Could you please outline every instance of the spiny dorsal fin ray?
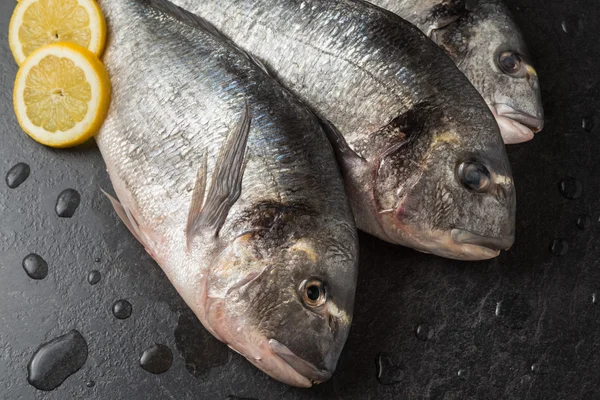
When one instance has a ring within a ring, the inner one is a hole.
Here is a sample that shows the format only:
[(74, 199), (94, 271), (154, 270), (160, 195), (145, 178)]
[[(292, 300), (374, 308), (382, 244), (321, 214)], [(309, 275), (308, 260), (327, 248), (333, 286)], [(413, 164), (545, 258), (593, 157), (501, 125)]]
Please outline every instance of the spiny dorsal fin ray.
[(247, 144), (251, 119), (249, 113), (248, 103), (246, 102), (239, 121), (227, 137), (222, 147), (213, 172), (210, 187), (202, 205), (206, 183), (206, 168), (202, 166), (199, 172), (188, 217), (187, 238), (189, 244), (195, 235), (202, 233), (217, 236), (228, 215), (230, 209), (235, 203), (241, 194), (242, 186), (242, 180), (247, 160), (246, 156)]

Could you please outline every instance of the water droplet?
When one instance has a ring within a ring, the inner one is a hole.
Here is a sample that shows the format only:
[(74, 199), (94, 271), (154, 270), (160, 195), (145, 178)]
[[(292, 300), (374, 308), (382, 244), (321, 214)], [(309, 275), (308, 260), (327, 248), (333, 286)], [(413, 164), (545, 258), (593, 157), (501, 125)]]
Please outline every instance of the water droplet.
[(30, 166), (24, 163), (19, 163), (12, 167), (8, 172), (5, 179), (7, 184), (9, 188), (14, 189), (21, 185), (28, 178), (30, 174)]
[(23, 260), (22, 264), (23, 268), (29, 277), (36, 280), (41, 280), (47, 277), (48, 273), (48, 265), (46, 261), (40, 256), (33, 253), (26, 256)]
[(132, 305), (126, 300), (122, 299), (117, 301), (113, 304), (112, 309), (114, 316), (119, 319), (126, 319), (130, 317), (132, 313)]
[(175, 330), (174, 334), (177, 350), (185, 362), (185, 366), (189, 373), (196, 378), (199, 379), (208, 373), (212, 368), (227, 364), (230, 354), (226, 346), (222, 346), (215, 337), (209, 334), (192, 311), (187, 308), (179, 316), (177, 328)]
[(583, 190), (582, 184), (576, 179), (571, 177), (567, 177), (562, 180), (559, 185), (560, 192), (565, 198), (570, 199), (575, 199), (579, 198), (582, 194)]
[(561, 26), (563, 31), (570, 36), (576, 36), (582, 31), (583, 27), (583, 21), (579, 16), (575, 15), (569, 15), (561, 22)]
[(100, 263), (101, 261), (101, 259), (100, 258), (96, 258), (93, 260), (97, 263)]
[(96, 383), (94, 382), (96, 381), (91, 380), (89, 381), (87, 381), (86, 384), (87, 387), (90, 388), (94, 387)]
[(505, 299), (497, 303), (495, 314), (499, 319), (502, 324), (511, 329), (522, 329), (529, 318), (533, 311), (528, 301), (524, 297), (517, 293), (512, 295), (507, 295)]
[(380, 384), (385, 385), (392, 385), (401, 382), (403, 377), (404, 373), (401, 368), (394, 364), (389, 354), (385, 353), (380, 353), (376, 358), (377, 378)]
[(66, 189), (60, 193), (57, 199), (55, 210), (57, 215), (62, 218), (71, 218), (74, 214), (80, 203), (81, 199), (80, 194), (76, 190), (72, 189)]
[(140, 366), (145, 370), (154, 374), (161, 374), (167, 371), (171, 367), (173, 360), (173, 354), (169, 348), (160, 344), (155, 344), (144, 351), (140, 360)]
[(415, 328), (415, 333), (416, 337), (420, 340), (425, 341), (432, 339), (435, 333), (435, 331), (433, 327), (426, 325), (420, 325)]
[(34, 354), (28, 365), (28, 373), (27, 380), (31, 385), (40, 390), (49, 391), (53, 390), (59, 386), (70, 376), (79, 370), (85, 364), (88, 354), (88, 349), (86, 341), (78, 331), (72, 329), (72, 331), (51, 341), (41, 345)]
[(592, 304), (595, 304), (593, 305), (597, 304), (597, 295), (598, 294), (594, 293), (592, 295)]
[(595, 118), (593, 117), (584, 117), (582, 120), (582, 127), (586, 132), (591, 133), (593, 130), (595, 126)]
[(87, 279), (89, 284), (91, 285), (95, 285), (100, 282), (101, 278), (101, 274), (100, 272), (96, 270), (93, 270), (89, 272)]
[(457, 371), (457, 376), (463, 379), (467, 379), (468, 375), (468, 371), (464, 369), (459, 369), (458, 373)]
[(556, 239), (551, 243), (550, 247), (550, 251), (556, 256), (563, 256), (567, 254), (569, 249), (569, 246), (567, 242), (563, 239), (558, 238), (560, 239)]
[(588, 229), (591, 225), (591, 217), (587, 215), (579, 215), (577, 221), (577, 227), (582, 230), (584, 230)]

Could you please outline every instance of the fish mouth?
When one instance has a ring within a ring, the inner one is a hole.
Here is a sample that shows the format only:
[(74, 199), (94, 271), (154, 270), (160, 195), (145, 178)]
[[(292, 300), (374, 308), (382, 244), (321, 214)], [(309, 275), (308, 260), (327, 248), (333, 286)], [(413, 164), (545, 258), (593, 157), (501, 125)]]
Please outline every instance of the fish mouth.
[(392, 243), (410, 247), (416, 250), (424, 253), (431, 254), (446, 258), (464, 261), (476, 261), (492, 259), (498, 256), (501, 250), (509, 248), (514, 241), (514, 238), (500, 239), (490, 238), (474, 234), (462, 229), (442, 230), (426, 230), (412, 229), (405, 225), (397, 224), (393, 230), (386, 229), (387, 235), (386, 240)]
[(244, 357), (256, 367), (274, 379), (290, 386), (309, 388), (314, 384), (323, 382), (331, 377), (332, 372), (320, 370), (310, 363), (297, 356), (284, 345), (274, 339), (270, 339), (253, 328), (249, 330), (244, 317), (236, 318), (230, 318), (225, 310), (223, 300), (211, 301), (206, 313), (207, 319), (205, 326), (218, 339), (227, 344), (230, 348)]
[(516, 110), (512, 107), (505, 104), (495, 104), (491, 108), (500, 128), (505, 143), (510, 144), (519, 143), (533, 139), (535, 133), (539, 132), (543, 129), (544, 125), (543, 119), (521, 111)]
[(451, 229), (451, 236), (454, 241), (461, 244), (473, 245), (489, 249), (495, 251), (507, 250), (514, 244), (514, 236), (509, 236), (500, 238), (488, 237), (476, 234), (466, 230), (460, 229)]
[(269, 344), (272, 351), (302, 376), (309, 379), (312, 383), (317, 384), (326, 381), (332, 377), (332, 371), (324, 370), (319, 369), (311, 363), (299, 357), (295, 354), (286, 346), (274, 339), (270, 339)]

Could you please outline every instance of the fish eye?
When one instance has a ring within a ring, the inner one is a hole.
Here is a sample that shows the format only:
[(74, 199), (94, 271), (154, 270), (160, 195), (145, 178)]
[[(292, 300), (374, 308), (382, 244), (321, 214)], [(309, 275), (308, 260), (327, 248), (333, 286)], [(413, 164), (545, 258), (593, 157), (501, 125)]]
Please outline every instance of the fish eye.
[(301, 297), (305, 305), (310, 308), (315, 308), (324, 305), (327, 300), (327, 293), (325, 284), (320, 280), (315, 278), (311, 278), (302, 282), (300, 286), (300, 291)]
[(498, 65), (502, 72), (508, 75), (515, 76), (521, 72), (522, 68), (522, 58), (519, 54), (509, 51), (504, 51), (499, 54)]
[(460, 164), (458, 168), (458, 174), (459, 180), (464, 187), (471, 191), (479, 192), (483, 192), (487, 190), (491, 183), (490, 172), (485, 166), (478, 162), (466, 162)]

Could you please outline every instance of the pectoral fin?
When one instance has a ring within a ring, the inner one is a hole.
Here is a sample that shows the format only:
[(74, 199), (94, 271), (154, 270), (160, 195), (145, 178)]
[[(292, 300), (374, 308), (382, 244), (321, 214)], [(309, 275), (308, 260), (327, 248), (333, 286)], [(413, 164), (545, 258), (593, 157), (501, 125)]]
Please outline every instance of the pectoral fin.
[(333, 148), (337, 161), (342, 167), (342, 169), (350, 170), (366, 164), (366, 160), (354, 151), (347, 142), (343, 135), (341, 133), (330, 121), (325, 120), (321, 120), (321, 125), (327, 137)]
[(246, 156), (247, 144), (251, 121), (247, 102), (239, 121), (227, 137), (221, 149), (212, 177), (208, 192), (205, 197), (207, 177), (206, 156), (198, 172), (197, 179), (191, 202), (186, 231), (188, 243), (197, 235), (202, 234), (217, 236), (228, 215), (230, 208), (235, 204), (241, 193), (243, 176), (247, 160)]
[(189, 246), (197, 221), (197, 219), (202, 210), (206, 190), (207, 176), (207, 153), (205, 151), (202, 157), (202, 164), (197, 173), (195, 186), (193, 192), (186, 228), (187, 245)]

